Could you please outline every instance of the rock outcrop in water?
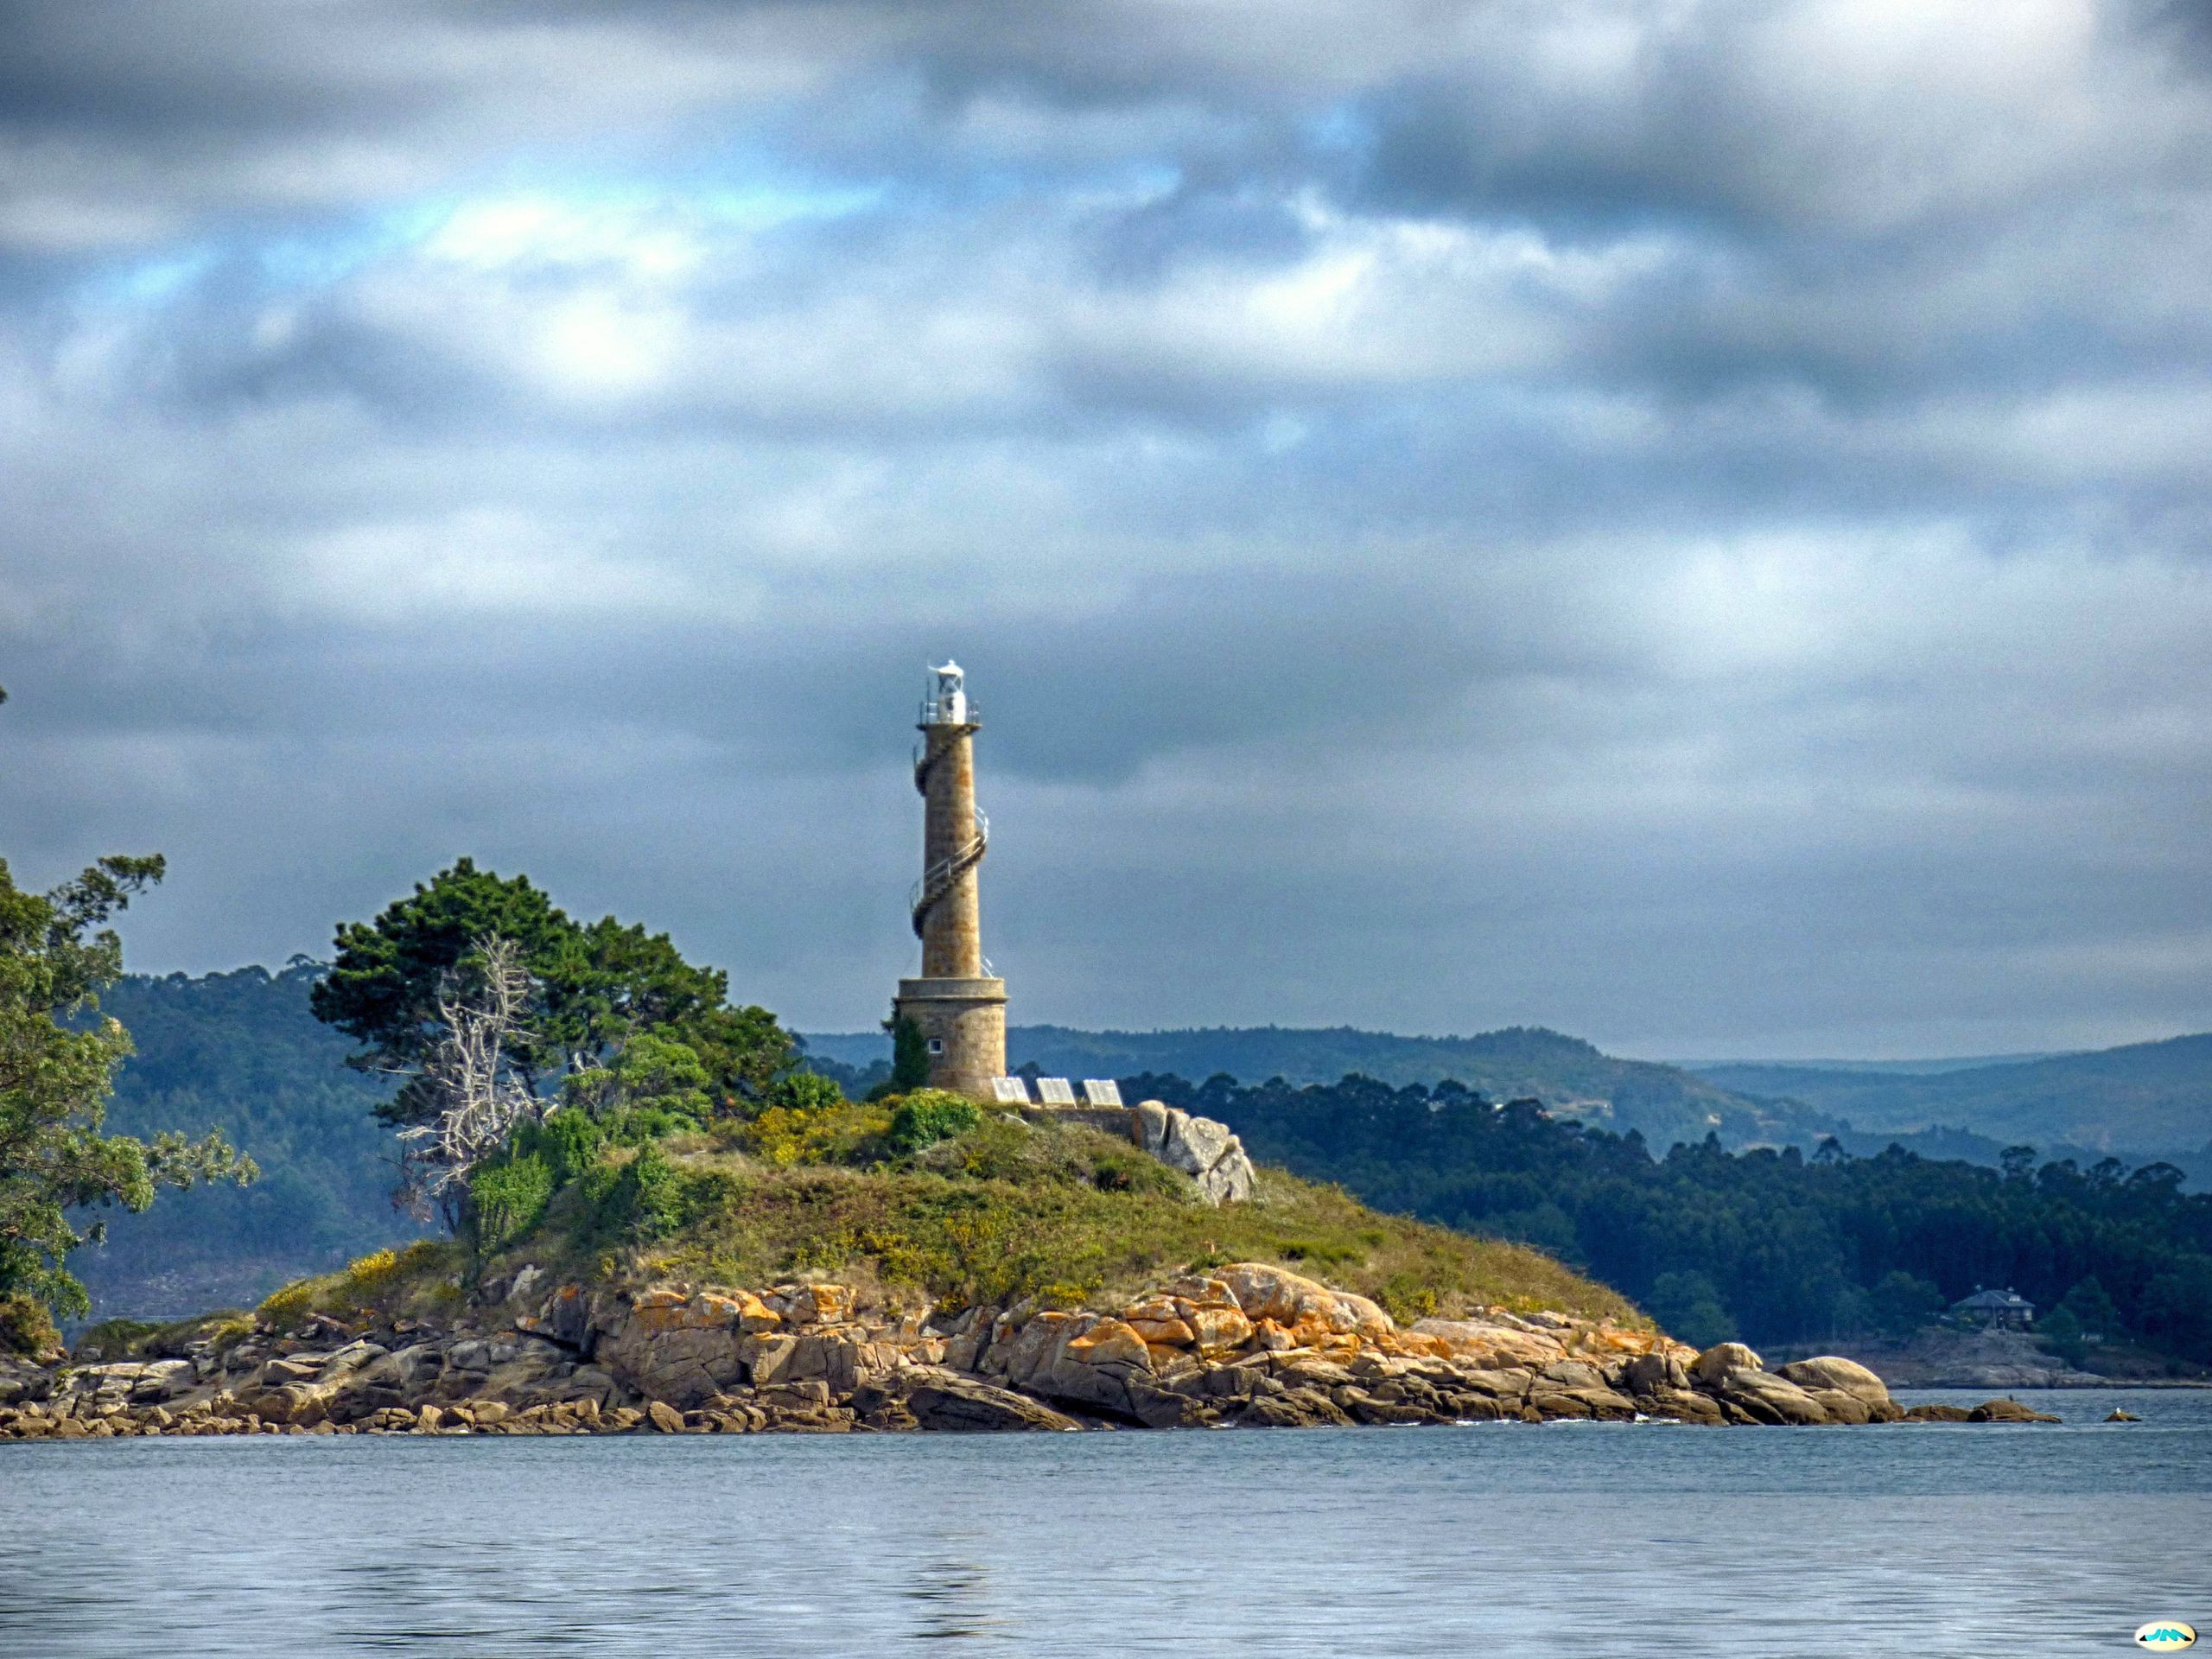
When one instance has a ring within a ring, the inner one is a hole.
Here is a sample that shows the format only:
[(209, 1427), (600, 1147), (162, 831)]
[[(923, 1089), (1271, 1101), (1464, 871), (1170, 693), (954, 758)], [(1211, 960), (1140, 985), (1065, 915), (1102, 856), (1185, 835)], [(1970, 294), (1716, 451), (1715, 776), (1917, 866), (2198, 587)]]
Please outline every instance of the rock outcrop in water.
[[(2156, 1385), (2168, 1382), (2163, 1360), (2153, 1376), (2104, 1375), (2079, 1370), (2042, 1346), (2033, 1332), (2005, 1329), (1955, 1329), (1932, 1325), (1903, 1340), (1868, 1341), (1853, 1345), (1853, 1353), (1896, 1386), (1936, 1389), (2045, 1389)], [(2108, 1352), (2100, 1363), (2119, 1365), (2125, 1355)]]
[(1181, 1277), (1111, 1313), (978, 1306), (951, 1314), (898, 1307), (836, 1283), (792, 1283), (757, 1290), (662, 1284), (630, 1294), (518, 1274), (522, 1294), (442, 1328), (412, 1322), (360, 1330), (319, 1318), (309, 1333), (284, 1335), (240, 1319), (175, 1328), (141, 1358), (105, 1364), (0, 1370), (0, 1438), (30, 1439), (244, 1433), (480, 1433), (984, 1431), (1127, 1427), (1375, 1425), (1571, 1419), (1754, 1425), (1866, 1424), (1904, 1416), (1874, 1374), (1845, 1358), (1811, 1358), (1770, 1372), (1740, 1343), (1696, 1352), (1659, 1334), (1606, 1321), (1491, 1309), (1477, 1317), (1398, 1325), (1375, 1303), (1273, 1265), (1243, 1262)]

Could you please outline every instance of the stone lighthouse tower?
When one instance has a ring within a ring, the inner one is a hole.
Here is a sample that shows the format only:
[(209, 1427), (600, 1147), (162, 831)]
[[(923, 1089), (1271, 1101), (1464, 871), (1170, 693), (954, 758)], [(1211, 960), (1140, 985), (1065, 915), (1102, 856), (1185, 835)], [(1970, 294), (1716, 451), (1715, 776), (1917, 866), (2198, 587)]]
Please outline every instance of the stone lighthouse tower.
[(950, 661), (931, 671), (931, 687), (918, 714), (923, 741), (915, 759), (914, 780), (925, 802), (923, 877), (912, 892), (912, 924), (922, 944), (921, 976), (899, 981), (893, 1017), (912, 1021), (927, 1042), (930, 1085), (983, 1100), (992, 1098), (994, 1080), (1005, 1073), (1005, 991), (1003, 980), (993, 976), (981, 947), (977, 874), (988, 839), (988, 820), (975, 803), (972, 739), (981, 722), (965, 695), (963, 670)]

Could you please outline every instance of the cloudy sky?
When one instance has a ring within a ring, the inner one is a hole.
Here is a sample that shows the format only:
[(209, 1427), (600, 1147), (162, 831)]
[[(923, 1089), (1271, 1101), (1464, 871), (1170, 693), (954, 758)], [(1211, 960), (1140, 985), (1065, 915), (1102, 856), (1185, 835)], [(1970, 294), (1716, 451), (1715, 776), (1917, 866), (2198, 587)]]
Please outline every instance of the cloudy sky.
[(1441, 1033), (1542, 1022), (1638, 1055), (1902, 1055), (2091, 1046), (2212, 1027), (2212, 29), (2197, 0), (1380, 0), (388, 4), (27, 0), (0, 26), (0, 854), (40, 886), (111, 849), (166, 852), (172, 879), (128, 919), (134, 966), (200, 970), (306, 952), (461, 852), (540, 880), (571, 910), (662, 925), (804, 1029), (867, 1027), (916, 955), (902, 911), (919, 836), (906, 765), (924, 662), (957, 654), (982, 707), (986, 941), (1025, 1022), (1338, 1024)]

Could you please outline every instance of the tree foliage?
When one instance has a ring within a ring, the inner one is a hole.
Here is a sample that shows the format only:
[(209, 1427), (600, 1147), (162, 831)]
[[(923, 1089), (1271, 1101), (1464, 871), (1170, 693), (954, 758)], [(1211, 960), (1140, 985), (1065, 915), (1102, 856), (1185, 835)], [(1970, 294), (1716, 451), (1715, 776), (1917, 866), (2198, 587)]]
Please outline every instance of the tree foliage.
[(505, 878), (464, 858), (390, 906), (372, 922), (340, 925), (335, 961), (311, 995), (315, 1017), (365, 1045), (347, 1063), (406, 1079), (377, 1109), (410, 1142), (408, 1194), (439, 1200), (454, 1225), (466, 1221), (480, 1243), (497, 1242), (526, 1227), (568, 1175), (512, 1139), (556, 1117), (591, 1122), (594, 1135), (640, 1147), (727, 1114), (753, 1115), (794, 1076), (798, 1047), (766, 1009), (728, 1003), (725, 973), (686, 963), (666, 937), (609, 917), (586, 925), (573, 921), (524, 876)]
[[(544, 971), (565, 957), (574, 927), (526, 878), (503, 879), (463, 858), (406, 897), (393, 902), (372, 923), (345, 922), (335, 931), (335, 959), (310, 996), (315, 1017), (365, 1045), (348, 1063), (361, 1070), (398, 1075), (416, 1073), (397, 1096), (378, 1106), (379, 1116), (400, 1124), (423, 1121), (436, 1109), (419, 1084), (419, 1071), (449, 1033), (439, 1009), (460, 981), (466, 990), (480, 989), (483, 969), (477, 942), (493, 937), (513, 940), (533, 976)], [(543, 1049), (535, 1034), (516, 1044), (517, 1062), (532, 1077), (559, 1063), (559, 1053)]]
[(657, 1136), (682, 1128), (702, 1128), (715, 1115), (711, 1074), (697, 1052), (690, 1046), (646, 1030), (632, 1036), (605, 1065), (575, 1073), (563, 1081), (563, 1102), (601, 1119), (620, 1115), (640, 1120), (645, 1135)]
[[(922, 1027), (910, 1017), (894, 1015), (884, 1022), (893, 1039), (893, 1056), (889, 1072), (868, 1092), (870, 1100), (880, 1100), (919, 1090), (927, 1084), (931, 1059)], [(838, 1077), (836, 1070), (822, 1068), (823, 1075), (831, 1077), (842, 1084), (848, 1080)]]
[(85, 1289), (64, 1264), (71, 1252), (105, 1234), (101, 1222), (78, 1231), (73, 1212), (111, 1206), (143, 1211), (162, 1186), (182, 1188), (208, 1179), (250, 1180), (257, 1171), (218, 1134), (192, 1141), (176, 1131), (158, 1132), (149, 1141), (104, 1130), (114, 1071), (131, 1048), (121, 1022), (99, 1014), (99, 994), (122, 973), (121, 940), (105, 922), (163, 874), (159, 856), (103, 858), (80, 875), (44, 896), (21, 891), (0, 860), (0, 1301), (18, 1304), (10, 1328), (30, 1328), (23, 1304), (71, 1318), (90, 1310)]
[(1670, 1333), (1700, 1349), (1738, 1338), (1736, 1322), (1729, 1316), (1712, 1281), (1704, 1273), (1675, 1271), (1659, 1274), (1645, 1300), (1648, 1312)]
[(599, 1067), (635, 1033), (648, 1032), (690, 1048), (706, 1073), (705, 1090), (725, 1109), (755, 1101), (794, 1061), (792, 1041), (765, 1008), (729, 1005), (726, 974), (685, 962), (668, 938), (609, 917), (585, 925), (573, 921), (524, 876), (504, 878), (462, 858), (367, 923), (348, 922), (337, 929), (335, 960), (312, 996), (315, 1016), (365, 1045), (349, 1061), (359, 1069), (404, 1075), (409, 1079), (378, 1110), (388, 1121), (406, 1125), (427, 1122), (440, 1108), (422, 1068), (452, 1032), (441, 1004), (481, 992), (486, 968), (480, 941), (495, 937), (514, 941), (532, 984), (531, 1005), (508, 1041), (507, 1052), (525, 1087), (540, 1090), (561, 1075)]
[(1866, 1307), (1870, 1325), (1882, 1334), (1905, 1338), (1942, 1314), (1947, 1304), (1942, 1293), (1935, 1281), (1899, 1268), (1885, 1273), (1873, 1286)]
[(2062, 1306), (2072, 1313), (2082, 1330), (2087, 1342), (2106, 1341), (2120, 1326), (2120, 1316), (2118, 1308), (2094, 1274), (2074, 1285), (2062, 1301)]
[(2063, 1303), (2040, 1319), (2037, 1333), (2044, 1346), (2074, 1367), (2082, 1368), (2087, 1363), (2087, 1345), (2083, 1329), (2078, 1318)]

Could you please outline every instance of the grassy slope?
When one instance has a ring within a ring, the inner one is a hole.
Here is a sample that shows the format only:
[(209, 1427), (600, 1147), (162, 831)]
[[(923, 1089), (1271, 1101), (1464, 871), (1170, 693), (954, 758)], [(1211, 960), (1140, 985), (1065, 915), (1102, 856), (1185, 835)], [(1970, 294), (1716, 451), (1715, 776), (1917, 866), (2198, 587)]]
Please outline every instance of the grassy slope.
[(566, 1275), (636, 1282), (663, 1277), (758, 1287), (806, 1274), (920, 1294), (941, 1304), (1003, 1303), (1033, 1295), (1059, 1306), (1111, 1306), (1188, 1268), (1239, 1260), (1270, 1261), (1376, 1299), (1402, 1319), (1491, 1305), (1643, 1321), (1625, 1300), (1531, 1249), (1373, 1212), (1335, 1188), (1263, 1170), (1257, 1202), (1213, 1210), (1197, 1201), (1190, 1183), (1115, 1139), (1077, 1128), (1031, 1128), (989, 1117), (977, 1129), (918, 1154), (856, 1167), (849, 1154), (784, 1165), (702, 1135), (669, 1144), (683, 1196), (674, 1231), (646, 1243), (624, 1238), (621, 1220), (594, 1211), (581, 1185), (563, 1190), (539, 1226), (502, 1254), (507, 1262), (535, 1261)]
[[(1163, 1192), (1101, 1192), (1090, 1163), (1132, 1154), (1108, 1145), (1083, 1154), (1081, 1179), (1000, 1158), (997, 1174), (949, 1168), (952, 1147), (862, 1173), (837, 1153), (781, 1169), (758, 1153), (700, 1143), (683, 1158), (689, 1168), (747, 1184), (720, 1217), (702, 1213), (662, 1253), (698, 1262), (720, 1253), (718, 1275), (756, 1282), (829, 1262), (842, 1248), (868, 1271), (923, 1273), (931, 1294), (957, 1294), (950, 1258), (978, 1286), (995, 1257), (1025, 1286), (1099, 1287), (1096, 1296), (1202, 1258), (1265, 1257), (1361, 1290), (1432, 1287), (1444, 1307), (1468, 1300), (1598, 1311), (1618, 1306), (1603, 1292), (1529, 1253), (1370, 1216), (1343, 1197), (1271, 1173), (1265, 1208), (1224, 1212), (1170, 1201)], [(111, 1122), (119, 1128), (224, 1127), (264, 1165), (264, 1180), (250, 1189), (169, 1193), (145, 1217), (118, 1216), (110, 1247), (80, 1253), (72, 1263), (93, 1284), (98, 1314), (171, 1317), (216, 1303), (250, 1304), (283, 1282), (409, 1238), (415, 1231), (389, 1209), (391, 1136), (369, 1115), (381, 1086), (341, 1066), (347, 1043), (313, 1020), (305, 1003), (312, 971), (124, 980), (107, 1001), (134, 1032), (140, 1052), (124, 1068)], [(1528, 1035), (1566, 1060), (1611, 1065), (1586, 1046), (1546, 1033)], [(1351, 1039), (1345, 1070), (1376, 1058), (1361, 1033), (1311, 1033), (1336, 1056), (1338, 1037)], [(959, 1155), (972, 1161), (988, 1151), (988, 1131)], [(1500, 1052), (1527, 1046), (1500, 1038)]]

